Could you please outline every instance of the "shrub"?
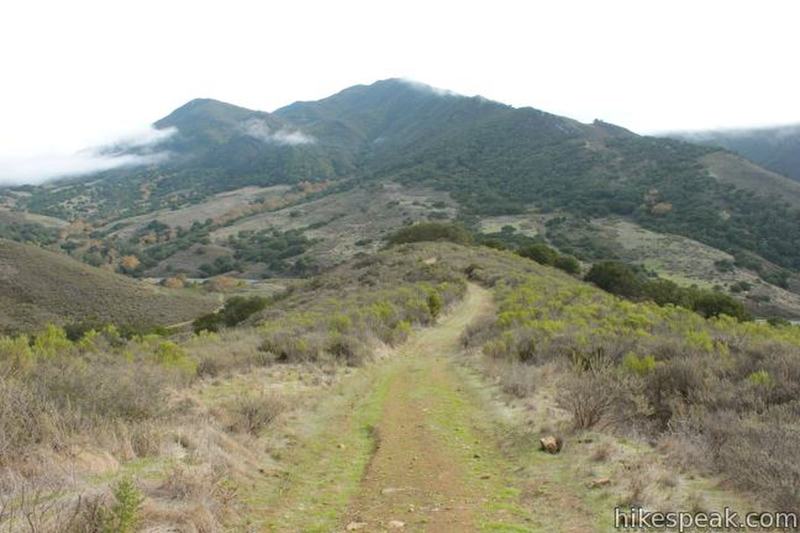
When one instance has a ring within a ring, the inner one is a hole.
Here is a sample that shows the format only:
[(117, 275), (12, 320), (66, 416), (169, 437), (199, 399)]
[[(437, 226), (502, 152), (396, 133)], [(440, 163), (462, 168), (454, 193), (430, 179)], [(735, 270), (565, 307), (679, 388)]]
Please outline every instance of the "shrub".
[(34, 354), (38, 357), (51, 357), (70, 348), (72, 344), (68, 338), (64, 329), (54, 325), (50, 324), (40, 333), (34, 337), (33, 348)]
[(0, 466), (13, 458), (18, 458), (32, 447), (38, 443), (48, 441), (54, 437), (55, 426), (52, 422), (55, 414), (54, 406), (43, 397), (37, 394), (22, 382), (0, 376)]
[(110, 516), (103, 531), (122, 533), (132, 533), (136, 530), (139, 519), (139, 514), (144, 497), (133, 482), (129, 479), (123, 479), (114, 487), (112, 492), (114, 500), (110, 510)]
[(634, 374), (642, 376), (652, 372), (656, 366), (656, 362), (654, 356), (650, 355), (642, 356), (637, 356), (634, 352), (629, 352), (623, 359), (622, 365), (625, 370)]
[(771, 317), (767, 319), (768, 324), (775, 327), (783, 327), (790, 326), (793, 324), (788, 320), (781, 317)]
[(0, 368), (5, 365), (13, 371), (23, 370), (29, 368), (33, 363), (33, 352), (30, 346), (27, 336), (18, 336), (16, 337), (0, 337)]
[(167, 288), (175, 289), (179, 289), (185, 287), (185, 277), (181, 276), (174, 277), (168, 277), (162, 280), (161, 285)]
[(706, 317), (716, 317), (724, 314), (742, 320), (748, 320), (750, 317), (745, 309), (743, 304), (730, 296), (716, 291), (700, 290), (695, 290), (691, 297), (693, 301), (691, 307), (695, 311)]
[(196, 333), (203, 331), (217, 332), (222, 327), (233, 327), (239, 324), (254, 314), (262, 310), (268, 305), (269, 301), (267, 298), (256, 296), (251, 297), (235, 296), (226, 301), (222, 310), (204, 315), (196, 319), (193, 324), (193, 328)]
[(39, 364), (28, 377), (26, 386), (40, 397), (59, 409), (64, 414), (87, 415), (100, 419), (119, 419), (129, 421), (140, 421), (159, 416), (164, 410), (165, 391), (183, 372), (173, 373), (158, 365), (141, 361), (116, 361), (107, 356), (99, 356), (82, 360), (70, 358), (46, 364)]
[(580, 274), (580, 264), (575, 258), (571, 256), (561, 255), (555, 261), (553, 265), (554, 266), (570, 274)]
[(771, 376), (768, 371), (762, 369), (758, 371), (751, 373), (747, 378), (749, 382), (757, 386), (762, 387), (768, 387), (772, 385), (773, 381)]
[(589, 429), (594, 427), (602, 421), (610, 412), (615, 402), (614, 392), (616, 387), (613, 377), (604, 373), (584, 373), (567, 378), (560, 389), (557, 399), (559, 406), (571, 413), (575, 429)]
[(559, 257), (558, 253), (556, 251), (545, 244), (541, 243), (535, 243), (520, 249), (517, 253), (521, 256), (535, 261), (541, 264), (553, 266)]
[(352, 335), (348, 335), (336, 334), (331, 338), (326, 347), (326, 351), (338, 359), (352, 366), (361, 364), (366, 357), (368, 350), (359, 340)]
[(231, 290), (239, 285), (240, 281), (234, 278), (226, 276), (217, 276), (206, 281), (204, 285), (208, 291), (215, 292), (226, 292)]
[(242, 432), (257, 435), (287, 408), (286, 403), (277, 395), (265, 393), (255, 396), (242, 396), (238, 398), (230, 408), (234, 416), (234, 421), (231, 429), (238, 432)]
[(735, 268), (735, 263), (731, 260), (725, 259), (715, 260), (714, 265), (717, 270), (724, 273), (733, 272)]
[(437, 318), (442, 310), (444, 304), (442, 298), (438, 292), (434, 290), (429, 292), (427, 300), (427, 304), (431, 315), (434, 319)]
[(197, 363), (188, 356), (182, 347), (172, 341), (163, 341), (157, 345), (154, 354), (159, 363), (169, 368), (175, 368), (180, 370), (191, 376), (195, 375), (197, 370)]
[(537, 369), (535, 366), (522, 363), (503, 364), (498, 375), (501, 388), (507, 393), (518, 398), (523, 398), (532, 395), (536, 388), (535, 375)]
[(615, 261), (606, 261), (600, 263), (594, 264), (586, 275), (584, 279), (611, 293), (629, 297), (635, 297), (641, 295), (641, 283), (636, 273), (628, 266), (623, 263)]
[(389, 245), (394, 245), (408, 243), (430, 241), (447, 241), (459, 244), (470, 244), (472, 241), (472, 237), (466, 229), (458, 224), (450, 223), (427, 222), (416, 224), (399, 230), (388, 238)]
[(669, 280), (658, 279), (645, 281), (641, 272), (637, 272), (633, 267), (617, 261), (607, 261), (594, 264), (584, 279), (613, 294), (632, 299), (649, 299), (660, 305), (673, 304), (693, 310), (707, 318), (725, 315), (744, 321), (752, 319), (741, 302), (728, 295), (718, 291), (701, 289), (694, 287), (684, 288)]

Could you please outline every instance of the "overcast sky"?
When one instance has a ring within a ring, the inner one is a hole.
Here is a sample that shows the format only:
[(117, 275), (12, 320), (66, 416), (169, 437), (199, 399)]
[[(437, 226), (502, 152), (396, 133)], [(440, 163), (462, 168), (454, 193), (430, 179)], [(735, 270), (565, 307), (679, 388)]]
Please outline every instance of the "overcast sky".
[(800, 122), (798, 53), (800, 49), (800, 3), (795, 1), (641, 1), (415, 1), (217, 1), (138, 0), (134, 1), (83, 0), (57, 1), (25, 0), (0, 3), (0, 174), (37, 158), (60, 157), (85, 147), (144, 131), (147, 125), (193, 97), (211, 97), (268, 112), (296, 100), (318, 99), (351, 85), (392, 77), (405, 77), (468, 95), (477, 94), (517, 106), (531, 106), (586, 121), (598, 118), (644, 133), (668, 130), (750, 126)]

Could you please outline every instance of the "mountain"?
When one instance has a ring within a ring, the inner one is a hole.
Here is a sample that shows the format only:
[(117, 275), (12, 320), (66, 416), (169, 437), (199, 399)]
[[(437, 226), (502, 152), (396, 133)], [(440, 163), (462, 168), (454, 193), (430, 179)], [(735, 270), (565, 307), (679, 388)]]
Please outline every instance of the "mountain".
[(68, 257), (33, 246), (0, 239), (0, 332), (37, 330), (47, 323), (61, 324), (85, 321), (146, 329), (159, 325), (169, 325), (189, 320), (216, 306), (215, 302), (205, 297), (181, 291), (172, 291), (133, 280), (127, 277), (83, 264)]
[(739, 154), (757, 164), (765, 168), (793, 179), (800, 181), (800, 124), (777, 127), (749, 129), (708, 131), (676, 133), (671, 136), (694, 142), (721, 147)]
[[(404, 80), (390, 79), (349, 88), (319, 101), (293, 103), (268, 114), (205, 98), (191, 101), (153, 124), (169, 135), (155, 148), (172, 156), (148, 167), (118, 169), (67, 181), (6, 190), (5, 203), (9, 209), (87, 223), (89, 228), (56, 241), (52, 246), (81, 259), (113, 265), (114, 257), (129, 253), (142, 259), (139, 275), (169, 275), (172, 271), (201, 276), (230, 272), (249, 277), (301, 274), (328, 266), (359, 252), (374, 250), (393, 227), (428, 219), (457, 219), (479, 233), (489, 226), (499, 239), (502, 227), (520, 230), (514, 240), (543, 239), (587, 261), (631, 255), (618, 251), (617, 237), (609, 237), (607, 218), (617, 218), (651, 233), (678, 236), (720, 251), (722, 259), (787, 288), (792, 274), (800, 269), (800, 184), (716, 147), (667, 138), (640, 136), (620, 126), (600, 121), (586, 124), (529, 107), (517, 108), (483, 98), (462, 96)], [(99, 259), (89, 243), (94, 239), (116, 253)]]

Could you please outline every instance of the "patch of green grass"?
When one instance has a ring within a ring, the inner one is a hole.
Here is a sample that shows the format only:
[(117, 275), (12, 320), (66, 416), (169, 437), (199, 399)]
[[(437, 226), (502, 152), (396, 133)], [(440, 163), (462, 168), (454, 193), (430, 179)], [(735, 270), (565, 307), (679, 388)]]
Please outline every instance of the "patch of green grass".
[(243, 498), (253, 512), (245, 521), (250, 525), (272, 530), (284, 530), (318, 532), (332, 531), (339, 523), (350, 499), (357, 489), (375, 445), (372, 430), (379, 420), (386, 395), (392, 365), (366, 369), (364, 374), (346, 381), (339, 386), (336, 393), (305, 423), (307, 427), (302, 446), (287, 457), (291, 465), (277, 485), (256, 486)]
[(486, 430), (487, 412), (470, 387), (460, 387), (450, 380), (442, 382), (424, 379), (417, 393), (435, 398), (430, 404), (438, 407), (430, 413), (435, 430), (455, 456), (466, 466), (470, 483), (480, 487), (480, 492), (488, 497), (484, 511), (479, 518), (479, 527), (484, 531), (529, 531), (529, 523), (532, 519), (532, 511), (520, 505), (520, 490), (508, 481), (512, 467), (498, 452), (494, 440)]

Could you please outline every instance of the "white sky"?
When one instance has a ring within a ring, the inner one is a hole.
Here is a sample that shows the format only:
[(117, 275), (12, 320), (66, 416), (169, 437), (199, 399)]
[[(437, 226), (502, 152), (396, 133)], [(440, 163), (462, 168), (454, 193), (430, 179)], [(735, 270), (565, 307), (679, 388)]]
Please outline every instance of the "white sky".
[(278, 1), (74, 0), (67, 1), (13, 0), (0, 3), (0, 172), (22, 158), (64, 154), (139, 130), (193, 97), (211, 97), (268, 112), (293, 101), (321, 98), (348, 86), (389, 77), (406, 77), (469, 95), (478, 94), (517, 106), (527, 105), (586, 121), (600, 118), (643, 133), (668, 130), (731, 127), (800, 122), (800, 60), (800, 3), (794, 1), (616, 0), (485, 1)]

